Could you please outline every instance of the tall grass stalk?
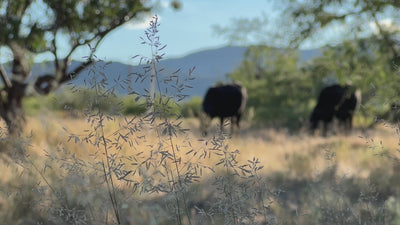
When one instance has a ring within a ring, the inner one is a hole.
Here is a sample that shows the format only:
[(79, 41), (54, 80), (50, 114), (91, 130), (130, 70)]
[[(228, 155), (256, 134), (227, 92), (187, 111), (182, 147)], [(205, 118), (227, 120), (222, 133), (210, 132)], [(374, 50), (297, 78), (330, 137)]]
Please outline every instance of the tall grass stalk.
[[(116, 221), (118, 225), (123, 224), (121, 223), (120, 206), (119, 201), (117, 197), (117, 189), (114, 181), (113, 172), (113, 166), (112, 158), (109, 151), (111, 147), (110, 147), (109, 143), (113, 143), (110, 139), (106, 138), (106, 134), (104, 130), (104, 122), (109, 119), (112, 120), (113, 118), (106, 116), (102, 111), (100, 106), (93, 113), (90, 111), (87, 112), (88, 120), (92, 127), (95, 133), (95, 139), (92, 144), (97, 148), (96, 152), (103, 152), (104, 158), (99, 162), (101, 166), (109, 198)], [(89, 77), (93, 78), (88, 81), (94, 91), (95, 92), (94, 99), (92, 99), (93, 103), (89, 102), (88, 104), (93, 104), (97, 105), (99, 98), (107, 97), (107, 91), (101, 91), (105, 84), (106, 80), (104, 79), (99, 81), (97, 77), (103, 77), (98, 75), (99, 68), (96, 67), (96, 62), (89, 70)], [(91, 134), (86, 138), (91, 138)], [(109, 218), (106, 216), (107, 220)]]
[[(178, 159), (177, 150), (178, 146), (174, 142), (173, 137), (176, 137), (177, 133), (178, 132), (184, 133), (184, 131), (178, 127), (174, 126), (167, 118), (172, 115), (168, 115), (168, 108), (164, 111), (157, 111), (155, 107), (155, 86), (159, 94), (164, 92), (161, 90), (160, 79), (158, 76), (158, 72), (163, 70), (157, 68), (157, 63), (162, 59), (164, 54), (159, 53), (167, 46), (161, 44), (158, 34), (158, 17), (155, 15), (150, 23), (150, 27), (145, 31), (146, 39), (142, 39), (144, 44), (148, 44), (151, 48), (152, 56), (148, 62), (150, 62), (150, 90), (148, 98), (150, 103), (151, 116), (150, 119), (152, 125), (156, 117), (165, 118), (164, 123), (160, 124), (162, 129), (161, 134), (159, 129), (155, 128), (159, 140), (162, 140), (162, 135), (166, 134), (168, 138), (170, 150), (172, 165), (174, 165), (175, 172), (167, 165), (167, 161), (164, 161), (163, 167), (167, 175), (169, 174), (168, 182), (170, 183), (170, 191), (175, 195), (176, 219), (178, 225), (183, 224), (183, 219), (181, 215), (185, 214), (189, 225), (191, 225), (191, 216), (186, 204), (187, 200), (185, 194), (185, 187), (182, 181), (183, 177), (180, 170), (181, 159)], [(167, 105), (171, 98), (165, 95), (168, 93), (160, 94), (159, 103)], [(168, 79), (178, 78), (173, 75)], [(182, 90), (176, 90), (179, 96), (180, 91)], [(177, 132), (176, 128), (179, 129)]]

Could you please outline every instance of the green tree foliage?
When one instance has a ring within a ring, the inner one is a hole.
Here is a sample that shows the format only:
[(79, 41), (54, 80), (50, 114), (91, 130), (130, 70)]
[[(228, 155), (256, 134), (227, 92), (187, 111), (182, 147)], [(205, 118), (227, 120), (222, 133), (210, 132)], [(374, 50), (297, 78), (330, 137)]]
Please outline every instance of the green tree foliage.
[(399, 102), (399, 90), (400, 78), (394, 70), (393, 64), (389, 62), (393, 59), (391, 54), (381, 52), (379, 44), (370, 39), (364, 39), (355, 41), (347, 41), (340, 45), (332, 47), (326, 47), (323, 52), (322, 56), (315, 59), (311, 62), (303, 67), (303, 71), (310, 73), (311, 78), (319, 76), (321, 79), (317, 85), (320, 89), (327, 84), (325, 80), (333, 77), (338, 83), (343, 84), (350, 83), (355, 87), (362, 91), (363, 95), (361, 113), (367, 117), (374, 117), (384, 114), (390, 109), (390, 105), (394, 102)]
[[(273, 1), (274, 13), (268, 18), (264, 15), (257, 19), (247, 20), (249, 24), (245, 30), (240, 29), (246, 20), (235, 19), (229, 27), (216, 29), (236, 43), (238, 39), (248, 40), (261, 35), (259, 41), (264, 44), (267, 40), (269, 46), (294, 49), (301, 47), (321, 48), (322, 56), (309, 62), (305, 65), (297, 66), (292, 72), (296, 74), (303, 73), (302, 78), (315, 85), (309, 88), (315, 99), (322, 87), (327, 85), (329, 80), (333, 80), (341, 84), (350, 83), (362, 91), (363, 99), (362, 111), (364, 115), (372, 117), (384, 114), (390, 107), (393, 102), (400, 102), (397, 96), (400, 96), (400, 82), (398, 74), (400, 63), (399, 51), (400, 23), (398, 16), (400, 5), (397, 1), (364, 0), (358, 1), (348, 0), (340, 1), (325, 0), (321, 1), (305, 0), (286, 0), (282, 1)], [(283, 97), (287, 97), (286, 85), (279, 87), (281, 76), (270, 76), (270, 80), (256, 82), (257, 88), (249, 88), (261, 92), (264, 88), (274, 94), (273, 88), (282, 88)], [(246, 61), (238, 71), (243, 74), (252, 74), (256, 71), (261, 71), (259, 63), (252, 65), (249, 61), (258, 60), (247, 56)], [(286, 73), (291, 64), (288, 60), (287, 65), (279, 69), (283, 70), (277, 74)], [(293, 84), (302, 87), (302, 83), (288, 77), (285, 82), (299, 82)], [(268, 65), (267, 71), (274, 70), (272, 66)], [(300, 94), (298, 101), (304, 100)], [(255, 92), (248, 95), (260, 95)], [(301, 77), (298, 75), (293, 75), (293, 77)], [(234, 31), (234, 35), (228, 31)], [(273, 56), (271, 59), (276, 60)]]
[(373, 42), (369, 40), (360, 40), (356, 42), (348, 41), (340, 45), (321, 49), (322, 55), (304, 63), (300, 62), (297, 50), (287, 50), (277, 49), (265, 46), (253, 46), (247, 49), (244, 61), (236, 70), (228, 75), (232, 80), (238, 80), (246, 86), (249, 95), (248, 106), (254, 107), (256, 120), (265, 122), (270, 125), (283, 126), (290, 128), (298, 128), (305, 124), (316, 102), (317, 97), (322, 88), (333, 83), (350, 84), (363, 92), (362, 106), (360, 111), (363, 116), (371, 119), (377, 116), (385, 114), (390, 108), (391, 102), (400, 102), (398, 85), (400, 81), (400, 77), (394, 74), (391, 65), (387, 62), (391, 59), (391, 54), (382, 54), (377, 44), (373, 48)]
[(200, 114), (202, 110), (202, 106), (203, 98), (196, 96), (183, 103), (181, 109), (181, 115), (185, 117), (199, 117)]
[(305, 73), (299, 68), (301, 66), (297, 52), (293, 50), (284, 50), (276, 49), (265, 46), (253, 46), (248, 48), (244, 60), (236, 70), (228, 75), (232, 80), (240, 81), (247, 89), (248, 93), (248, 107), (254, 107), (255, 115), (255, 120), (263, 121), (271, 125), (278, 126), (286, 126), (292, 128), (299, 128), (305, 120), (309, 113), (312, 101), (310, 90), (314, 87), (314, 79), (308, 75), (312, 73)]
[(364, 107), (369, 115), (379, 115), (390, 109), (391, 104), (398, 101), (400, 81), (398, 76), (400, 61), (399, 49), (400, 31), (400, 23), (398, 16), (400, 5), (397, 1), (366, 0), (356, 1), (351, 0), (339, 1), (324, 0), (320, 1), (308, 1), (289, 0), (285, 1), (276, 1), (277, 7), (284, 6), (282, 23), (284, 28), (277, 32), (285, 33), (286, 41), (294, 46), (313, 43), (321, 45), (328, 43), (335, 43), (334, 47), (329, 47), (321, 58), (313, 63), (314, 70), (318, 68), (333, 75), (342, 83), (349, 81), (362, 90)]
[(359, 40), (365, 38), (372, 38), (377, 39), (382, 51), (389, 51), (395, 58), (399, 55), (397, 43), (399, 36), (400, 29), (399, 28), (400, 22), (397, 18), (400, 5), (397, 1), (367, 0), (353, 1), (355, 0), (324, 0), (320, 1), (306, 0), (286, 0), (284, 1), (276, 1), (276, 7), (283, 7), (281, 20), (285, 27), (280, 31), (286, 33), (286, 39), (292, 43), (297, 45), (307, 40), (318, 41), (317, 38), (324, 42), (331, 41), (338, 43), (348, 40)]
[[(58, 1), (50, 0), (0, 0), (0, 47), (8, 48), (12, 54), (11, 75), (7, 74), (0, 64), (0, 73), (3, 83), (0, 99), (0, 115), (6, 122), (11, 133), (19, 132), (24, 123), (24, 111), (22, 107), (22, 101), (26, 94), (27, 86), (34, 86), (36, 91), (41, 94), (47, 94), (54, 90), (63, 83), (73, 78), (92, 63), (92, 57), (99, 43), (112, 31), (126, 22), (139, 17), (142, 13), (147, 12), (151, 9), (143, 5), (143, 1), (137, 0), (107, 0), (103, 1), (91, 0), (87, 1), (79, 0)], [(43, 75), (29, 84), (27, 79), (31, 71), (30, 59), (34, 54), (49, 53), (54, 57), (55, 73)], [(80, 47), (90, 44), (92, 52), (87, 61), (83, 63), (71, 72), (68, 68), (72, 54)]]

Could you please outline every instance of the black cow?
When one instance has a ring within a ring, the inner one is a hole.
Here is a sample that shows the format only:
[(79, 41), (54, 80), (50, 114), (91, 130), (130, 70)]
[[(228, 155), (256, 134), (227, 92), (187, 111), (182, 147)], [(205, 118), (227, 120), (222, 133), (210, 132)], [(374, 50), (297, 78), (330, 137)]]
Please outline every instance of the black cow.
[(204, 98), (202, 106), (203, 111), (207, 114), (207, 118), (201, 118), (201, 129), (204, 135), (208, 134), (207, 133), (207, 129), (210, 125), (211, 121), (214, 117), (218, 117), (220, 120), (221, 131), (223, 131), (223, 124), (224, 118), (231, 117), (231, 131), (233, 134), (234, 126), (235, 124), (239, 130), (239, 126), (240, 120), (244, 112), (247, 100), (247, 92), (245, 87), (238, 83), (233, 83), (209, 88)]
[(329, 86), (323, 89), (320, 93), (318, 100), (318, 102), (313, 111), (310, 118), (311, 130), (313, 132), (317, 129), (319, 122), (322, 121), (323, 123), (323, 134), (325, 137), (327, 130), (328, 126), (333, 120), (335, 118), (338, 120), (340, 125), (344, 128), (346, 132), (352, 130), (352, 124), (353, 116), (360, 103), (361, 97), (360, 92), (355, 90), (352, 86), (348, 85), (343, 87), (339, 85), (335, 84), (336, 85)]

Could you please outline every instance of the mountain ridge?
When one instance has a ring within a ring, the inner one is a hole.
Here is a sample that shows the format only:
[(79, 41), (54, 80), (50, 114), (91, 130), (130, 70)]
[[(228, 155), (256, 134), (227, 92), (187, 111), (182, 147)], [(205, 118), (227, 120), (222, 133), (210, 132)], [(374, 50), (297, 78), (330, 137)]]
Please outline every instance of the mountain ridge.
[[(183, 77), (188, 75), (190, 71), (194, 68), (193, 74), (194, 80), (188, 81), (188, 86), (192, 87), (185, 90), (184, 94), (190, 96), (204, 96), (207, 89), (218, 81), (226, 82), (229, 79), (225, 76), (238, 67), (243, 60), (247, 47), (235, 46), (228, 46), (219, 48), (198, 51), (179, 58), (172, 58), (161, 60), (157, 65), (158, 72), (162, 81), (165, 80), (176, 71), (180, 70), (175, 76)], [(150, 85), (148, 79), (140, 78), (139, 74), (143, 74), (145, 65), (138, 65), (134, 66), (125, 64), (118, 62), (102, 62), (100, 61), (90, 68), (86, 69), (76, 78), (68, 82), (72, 85), (81, 86), (88, 85), (89, 81), (90, 75), (94, 73), (98, 73), (108, 77), (106, 88), (114, 88), (117, 93), (124, 95), (133, 90), (139, 93), (143, 93)], [(45, 63), (35, 64), (32, 69), (33, 77), (55, 72), (50, 62)], [(304, 50), (300, 51), (300, 57), (302, 61), (307, 61), (321, 53), (317, 49), (315, 50)], [(74, 70), (81, 62), (73, 61), (69, 69)], [(161, 88), (164, 90), (168, 86), (161, 81)], [(134, 84), (134, 80), (139, 81)]]

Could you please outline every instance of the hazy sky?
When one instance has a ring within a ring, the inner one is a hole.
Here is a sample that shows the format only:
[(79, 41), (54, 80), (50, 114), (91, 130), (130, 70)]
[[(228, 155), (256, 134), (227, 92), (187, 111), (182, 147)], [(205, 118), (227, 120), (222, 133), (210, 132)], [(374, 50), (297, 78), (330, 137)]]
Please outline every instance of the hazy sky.
[[(222, 37), (216, 35), (212, 28), (213, 25), (227, 25), (231, 23), (232, 18), (249, 18), (260, 17), (263, 12), (268, 12), (268, 0), (181, 0), (182, 8), (179, 12), (168, 7), (156, 12), (160, 20), (160, 41), (168, 46), (164, 51), (166, 53), (165, 58), (171, 58), (184, 56), (193, 52), (200, 50), (216, 48), (228, 45), (228, 41)], [(127, 24), (110, 34), (99, 47), (95, 55), (102, 59), (122, 62), (127, 63), (132, 63), (131, 58), (136, 55), (150, 56), (151, 52), (148, 46), (141, 45), (140, 37), (144, 37), (144, 30), (149, 22), (140, 22), (137, 24)], [(80, 51), (76, 58), (86, 54), (84, 51)]]
[[(159, 16), (160, 26), (160, 30), (159, 34), (161, 42), (167, 46), (164, 50), (165, 55), (164, 58), (172, 58), (181, 57), (197, 51), (222, 47), (228, 45), (229, 41), (222, 36), (217, 36), (212, 27), (216, 25), (226, 27), (232, 24), (233, 19), (244, 18), (250, 19), (265, 16), (269, 18), (275, 14), (270, 0), (179, 0), (182, 4), (182, 8), (177, 11), (168, 6), (171, 0), (159, 0), (163, 6), (157, 11), (152, 14)], [(96, 51), (96, 56), (101, 59), (108, 61), (117, 61), (130, 64), (138, 63), (131, 59), (133, 56), (138, 55), (149, 57), (151, 56), (151, 50), (148, 46), (142, 45), (140, 37), (144, 37), (144, 32), (148, 25), (149, 21), (132, 21), (115, 30), (105, 38)], [(84, 57), (89, 55), (89, 48), (86, 46), (79, 49), (73, 56), (75, 60), (85, 60)], [(342, 33), (340, 32), (342, 27), (339, 26), (330, 33), (326, 35), (334, 42)], [(12, 59), (12, 54), (1, 48), (0, 55), (0, 62), (5, 62)], [(45, 60), (53, 60), (52, 54), (48, 53), (36, 57), (34, 61), (39, 62)], [(390, 25), (392, 21), (387, 19), (382, 21)], [(309, 42), (313, 47), (316, 43), (316, 40)], [(324, 40), (317, 36), (317, 40)], [(273, 26), (274, 22), (268, 25)]]

